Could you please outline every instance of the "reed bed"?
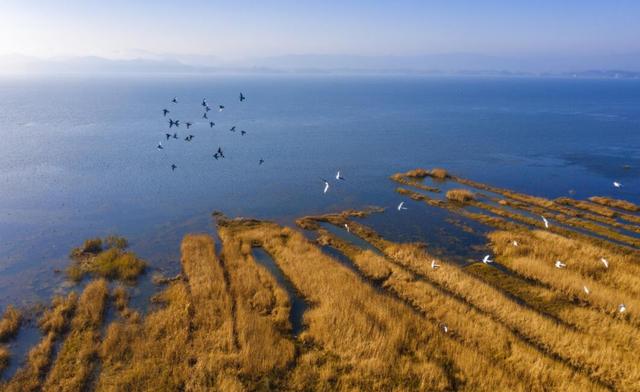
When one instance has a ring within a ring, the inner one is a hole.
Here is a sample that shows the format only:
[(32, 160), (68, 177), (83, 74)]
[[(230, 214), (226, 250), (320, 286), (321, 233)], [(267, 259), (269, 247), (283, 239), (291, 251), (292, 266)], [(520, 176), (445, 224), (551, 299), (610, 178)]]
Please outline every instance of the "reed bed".
[[(616, 257), (616, 268), (607, 269), (600, 261), (602, 250), (546, 232), (534, 231), (525, 237), (508, 232), (498, 231), (489, 235), (494, 253), (498, 255), (500, 263), (523, 276), (543, 283), (569, 296), (580, 300), (608, 314), (626, 319), (640, 327), (639, 313), (633, 311), (618, 315), (618, 305), (624, 303), (630, 309), (640, 309), (640, 300), (637, 294), (640, 289), (639, 277), (631, 275), (623, 270), (637, 270), (639, 266), (622, 262), (623, 257)], [(564, 269), (557, 269), (554, 264), (559, 259), (568, 266)], [(515, 247), (510, 244), (515, 239), (520, 245)], [(589, 294), (584, 292), (584, 286), (589, 290)]]
[(297, 390), (302, 388), (313, 389), (324, 388), (343, 390), (350, 389), (371, 390), (390, 389), (433, 390), (452, 389), (493, 390), (500, 389), (521, 390), (525, 388), (521, 381), (510, 377), (503, 370), (487, 361), (483, 355), (472, 349), (465, 347), (442, 332), (437, 325), (426, 323), (409, 308), (396, 300), (380, 294), (363, 282), (351, 271), (324, 254), (296, 231), (265, 222), (229, 221), (224, 224), (233, 228), (237, 235), (259, 244), (268, 251), (292, 283), (314, 306), (304, 317), (308, 327), (299, 337), (310, 350), (301, 353), (294, 368), (290, 387)]
[(10, 357), (10, 352), (8, 348), (2, 345), (0, 345), (0, 375), (4, 369), (9, 365)]
[[(561, 359), (567, 364), (582, 371), (595, 381), (622, 390), (631, 390), (628, 385), (637, 385), (640, 381), (640, 370), (633, 363), (635, 354), (626, 347), (616, 347), (597, 337), (567, 328), (537, 311), (523, 306), (500, 290), (481, 280), (466, 273), (458, 267), (451, 266), (443, 263), (437, 274), (430, 272), (430, 260), (435, 258), (429, 256), (421, 246), (414, 244), (396, 244), (382, 238), (369, 228), (355, 222), (348, 222), (351, 231), (378, 248), (386, 255), (439, 287), (447, 290), (481, 311), (491, 315), (510, 329), (548, 354)], [(336, 216), (329, 216), (322, 219), (342, 225), (345, 221)]]
[(466, 189), (453, 189), (446, 192), (445, 196), (448, 200), (462, 204), (468, 203), (476, 199), (476, 195), (472, 192)]
[[(467, 204), (485, 210), (495, 216), (466, 211), (461, 204), (431, 198), (423, 194), (404, 188), (397, 188), (396, 192), (417, 201), (421, 201), (428, 205), (443, 208), (460, 215), (503, 230), (512, 230), (527, 229), (531, 227), (545, 229), (544, 224), (542, 220), (519, 214), (479, 201), (472, 201)], [(631, 244), (640, 243), (638, 239), (612, 232), (594, 224), (586, 225), (598, 231), (597, 235), (612, 237), (617, 240), (628, 241), (630, 244), (622, 244), (574, 230), (552, 223), (547, 230), (574, 239), (581, 239), (587, 242), (600, 247), (609, 252), (618, 252), (635, 256), (640, 256), (640, 251)], [(581, 222), (569, 219), (559, 214), (546, 213), (547, 218), (565, 223), (570, 223), (578, 227), (583, 226)]]
[(287, 294), (278, 284), (268, 270), (256, 262), (252, 254), (252, 244), (235, 236), (233, 232), (222, 225), (219, 229), (219, 235), (223, 244), (222, 257), (229, 282), (229, 290), (234, 300), (235, 324), (241, 370), (241, 376), (251, 390), (259, 384), (265, 384), (277, 389), (281, 387), (284, 371), (292, 364), (295, 354), (295, 347), (291, 337), (291, 326), (289, 322), (290, 303)]
[(65, 297), (60, 296), (54, 297), (51, 307), (44, 312), (39, 321), (39, 325), (44, 337), (28, 352), (25, 365), (17, 370), (16, 374), (5, 384), (0, 384), (0, 389), (9, 392), (29, 392), (41, 390), (42, 381), (51, 364), (55, 344), (60, 340), (65, 332), (68, 328), (79, 298), (76, 293), (72, 292)]
[[(0, 343), (6, 342), (13, 338), (17, 334), (20, 327), (22, 317), (21, 312), (11, 305), (8, 305), (0, 321)], [(3, 345), (0, 345), (0, 374), (9, 365), (10, 357), (10, 352), (8, 348)]]
[[(607, 237), (611, 239), (629, 244), (636, 248), (640, 246), (640, 240), (630, 236), (616, 232), (610, 228), (596, 224), (588, 219), (580, 219), (584, 214), (577, 213), (571, 208), (566, 207), (567, 201), (572, 199), (566, 198), (559, 199), (563, 202), (563, 204), (541, 197), (523, 194), (506, 189), (496, 187), (471, 180), (455, 176), (450, 176), (451, 180), (465, 185), (499, 194), (507, 198), (520, 202), (514, 205), (517, 208), (523, 208), (531, 212), (539, 214), (550, 214), (550, 210), (558, 213), (553, 216), (555, 220), (575, 227), (582, 228), (597, 234)], [(627, 214), (623, 214), (617, 213), (620, 217), (634, 223), (640, 223), (640, 217)], [(592, 220), (603, 223), (606, 222), (599, 219), (593, 215), (587, 215)], [(586, 202), (577, 203), (584, 206)], [(606, 214), (601, 216), (612, 218)]]
[(43, 385), (43, 391), (78, 391), (87, 388), (92, 373), (96, 365), (95, 361), (99, 346), (100, 328), (108, 294), (108, 286), (105, 280), (101, 279), (90, 282), (79, 297), (76, 311), (71, 323), (71, 329), (62, 346)]
[(631, 212), (640, 212), (640, 206), (637, 205), (628, 201), (599, 196), (594, 196), (589, 198), (590, 201), (601, 205)]
[(231, 313), (232, 304), (227, 289), (222, 268), (215, 254), (213, 240), (207, 235), (189, 235), (184, 238), (181, 248), (182, 254), (181, 260), (188, 284), (180, 280), (175, 280), (154, 299), (162, 307), (148, 314), (143, 320), (129, 319), (112, 323), (108, 328), (102, 344), (103, 362), (96, 389), (100, 391), (141, 390), (242, 390), (242, 385), (237, 376), (237, 355), (233, 342), (233, 317)]
[[(576, 391), (605, 389), (569, 366), (547, 355), (525, 341), (506, 327), (478, 309), (459, 299), (454, 295), (435, 286), (426, 280), (394, 262), (369, 250), (364, 250), (339, 238), (323, 229), (319, 229), (319, 241), (335, 248), (347, 256), (366, 277), (381, 282), (382, 286), (417, 309), (428, 319), (435, 319), (443, 329), (446, 325), (447, 333), (456, 337), (466, 346), (473, 347), (486, 356), (489, 361), (500, 365), (511, 374), (515, 374), (525, 382), (528, 390), (553, 390)], [(441, 273), (436, 269), (432, 273)]]
[(429, 186), (418, 180), (422, 180), (427, 174), (423, 176), (413, 173), (409, 172), (405, 174), (399, 173), (395, 174), (390, 177), (395, 182), (430, 192), (435, 193), (439, 193), (440, 189), (436, 187)]

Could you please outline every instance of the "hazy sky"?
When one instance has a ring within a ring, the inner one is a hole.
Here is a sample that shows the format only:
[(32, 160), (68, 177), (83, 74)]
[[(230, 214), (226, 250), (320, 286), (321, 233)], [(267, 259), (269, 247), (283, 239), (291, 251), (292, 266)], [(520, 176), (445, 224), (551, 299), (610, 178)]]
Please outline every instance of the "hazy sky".
[(0, 54), (15, 53), (45, 57), (63, 55), (94, 55), (110, 57), (132, 57), (141, 52), (214, 55), (229, 58), (291, 54), (323, 54), (402, 55), (465, 52), (499, 55), (514, 55), (544, 53), (606, 54), (640, 51), (640, 1), (625, 0), (605, 1), (582, 0), (548, 1), (407, 1), (343, 0), (303, 1), (263, 1), (147, 0), (0, 0)]

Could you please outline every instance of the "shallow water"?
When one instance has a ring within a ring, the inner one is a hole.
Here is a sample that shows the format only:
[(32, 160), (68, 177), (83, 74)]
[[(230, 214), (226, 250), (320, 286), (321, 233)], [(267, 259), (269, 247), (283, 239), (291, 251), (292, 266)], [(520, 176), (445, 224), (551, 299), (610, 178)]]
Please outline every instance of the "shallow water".
[(290, 308), (289, 318), (292, 328), (291, 332), (293, 336), (298, 336), (304, 327), (304, 313), (307, 309), (308, 305), (300, 295), (269, 254), (263, 248), (253, 248), (252, 252), (255, 260), (269, 270), (269, 271), (278, 283), (286, 292), (289, 298), (291, 309)]
[[(387, 176), (417, 167), (442, 166), (463, 177), (522, 192), (554, 198), (575, 189), (577, 198), (599, 195), (619, 197), (640, 203), (640, 80), (493, 79), (467, 78), (298, 76), (140, 77), (94, 78), (0, 79), (0, 264), (0, 309), (8, 303), (23, 304), (45, 299), (63, 283), (63, 276), (52, 271), (66, 266), (68, 251), (88, 237), (116, 233), (129, 237), (133, 249), (169, 277), (179, 272), (179, 242), (184, 234), (193, 231), (214, 233), (210, 212), (218, 209), (227, 215), (266, 218), (290, 225), (297, 216), (375, 205), (390, 207), (389, 211), (363, 220), (391, 239), (423, 241), (446, 254), (459, 254), (461, 259), (475, 258), (483, 242), (481, 226), (476, 234), (464, 232), (447, 221), (448, 214), (411, 201), (401, 217), (392, 214), (401, 197)], [(180, 140), (163, 141), (164, 151), (155, 149), (168, 127), (160, 109), (171, 109), (169, 117), (194, 121), (192, 143), (181, 140), (188, 133), (182, 126), (179, 130)], [(201, 118), (201, 98), (207, 97), (212, 106), (222, 103), (227, 109), (208, 113), (216, 125), (212, 130)], [(227, 158), (216, 162), (211, 155), (221, 145)], [(331, 190), (323, 196), (321, 177), (332, 180)], [(347, 180), (339, 183), (332, 181), (338, 168)], [(143, 308), (145, 295), (133, 296), (138, 308)], [(245, 136), (228, 131), (233, 125), (248, 132)], [(236, 98), (241, 90), (248, 98), (242, 105)], [(610, 185), (614, 179), (625, 185), (619, 191)], [(175, 95), (181, 101), (175, 106), (168, 101)], [(179, 166), (174, 173), (170, 168), (171, 162)]]

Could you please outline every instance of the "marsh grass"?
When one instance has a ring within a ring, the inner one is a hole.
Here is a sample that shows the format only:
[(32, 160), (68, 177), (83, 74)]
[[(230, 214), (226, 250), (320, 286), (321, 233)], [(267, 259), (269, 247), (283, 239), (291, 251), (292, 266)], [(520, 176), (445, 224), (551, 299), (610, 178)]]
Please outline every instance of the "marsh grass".
[(640, 212), (640, 206), (637, 205), (628, 201), (599, 196), (593, 196), (588, 199), (592, 202), (600, 205), (619, 209), (624, 210), (630, 212)]
[(70, 264), (67, 270), (67, 277), (73, 281), (77, 282), (83, 279), (87, 275), (91, 275), (95, 277), (100, 277), (112, 280), (115, 279), (127, 282), (133, 282), (146, 269), (146, 262), (137, 257), (134, 253), (125, 251), (117, 247), (113, 247), (88, 256), (86, 252), (82, 258), (78, 258)]
[[(305, 347), (298, 357), (289, 382), (289, 389), (372, 390), (436, 390), (449, 389), (468, 390), (525, 389), (520, 380), (509, 378), (504, 371), (488, 362), (483, 355), (444, 335), (435, 323), (426, 323), (409, 307), (399, 301), (379, 293), (350, 270), (325, 254), (296, 231), (266, 222), (226, 221), (226, 227), (234, 231), (234, 235), (261, 246), (268, 252), (292, 283), (313, 306), (304, 317), (308, 327), (299, 337)], [(474, 380), (472, 385), (462, 380)]]
[(100, 253), (103, 249), (103, 243), (101, 238), (94, 238), (85, 240), (81, 246), (76, 248), (73, 248), (70, 253), (70, 258), (75, 258), (84, 257), (90, 255), (94, 255)]
[[(571, 391), (594, 390), (603, 389), (561, 361), (555, 360), (521, 339), (518, 335), (476, 308), (457, 298), (453, 294), (442, 290), (398, 264), (375, 253), (361, 249), (340, 239), (320, 228), (318, 232), (327, 244), (334, 247), (348, 257), (369, 279), (381, 279), (383, 287), (419, 310), (427, 320), (434, 320), (441, 326), (447, 326), (450, 334), (467, 346), (477, 348), (490, 362), (503, 367), (511, 374), (516, 374), (526, 383), (528, 390), (545, 390), (549, 389)], [(383, 266), (386, 272), (382, 279), (379, 272)], [(380, 266), (372, 269), (371, 264)], [(432, 274), (441, 273), (435, 269)], [(363, 263), (364, 258), (371, 260)]]
[(448, 200), (462, 204), (467, 203), (476, 199), (476, 195), (472, 192), (466, 189), (454, 189), (447, 191), (446, 196)]
[[(398, 244), (387, 241), (372, 230), (356, 222), (348, 222), (352, 232), (374, 245), (392, 260), (400, 263), (411, 272), (430, 279), (433, 283), (493, 318), (547, 354), (560, 359), (566, 364), (579, 369), (595, 381), (604, 385), (614, 386), (622, 390), (630, 390), (626, 387), (640, 382), (640, 372), (636, 367), (631, 365), (634, 354), (625, 347), (612, 347), (611, 343), (596, 336), (568, 328), (530, 308), (525, 307), (500, 290), (454, 266), (443, 264), (437, 273), (430, 273), (429, 262), (433, 257), (429, 255), (421, 244)], [(346, 221), (338, 216), (325, 216), (318, 218), (341, 226)]]
[(0, 321), (0, 342), (5, 342), (12, 338), (17, 334), (21, 324), (22, 318), (21, 312), (17, 309), (11, 305), (8, 305)]
[(47, 309), (39, 319), (39, 324), (40, 328), (43, 333), (43, 338), (29, 351), (25, 365), (17, 370), (16, 374), (5, 384), (0, 385), (0, 389), (10, 392), (28, 392), (41, 390), (41, 386), (42, 380), (51, 365), (54, 348), (55, 343), (60, 340), (62, 336), (68, 327), (76, 306), (78, 298), (76, 294), (72, 292), (66, 297), (58, 296), (54, 297), (51, 307)]
[(70, 332), (63, 343), (43, 386), (43, 391), (77, 391), (85, 389), (94, 368), (99, 346), (100, 328), (108, 294), (108, 284), (103, 278), (89, 283), (79, 297), (75, 315), (72, 320)]
[(435, 168), (430, 171), (428, 175), (436, 179), (441, 180), (445, 180), (451, 177), (447, 170), (440, 168)]
[(571, 206), (579, 209), (588, 211), (610, 218), (616, 217), (617, 213), (609, 208), (602, 205), (581, 200), (576, 200), (566, 197), (554, 199), (554, 202), (559, 204)]
[(0, 375), (4, 369), (9, 365), (10, 356), (10, 352), (8, 348), (2, 345), (0, 345)]

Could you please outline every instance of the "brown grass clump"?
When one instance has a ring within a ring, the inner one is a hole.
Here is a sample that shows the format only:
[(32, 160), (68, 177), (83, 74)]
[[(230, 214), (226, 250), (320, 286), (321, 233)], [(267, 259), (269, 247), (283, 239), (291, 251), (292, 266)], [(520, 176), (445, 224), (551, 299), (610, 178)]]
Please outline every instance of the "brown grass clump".
[(62, 332), (66, 329), (70, 317), (76, 309), (78, 299), (76, 293), (72, 292), (67, 297), (55, 296), (52, 302), (52, 307), (44, 312), (39, 321), (39, 325), (41, 330), (46, 333), (49, 332), (54, 332), (58, 334)]
[(426, 177), (430, 175), (430, 173), (427, 169), (417, 168), (419, 169), (414, 169), (407, 172), (404, 175), (408, 177), (415, 178), (422, 178)]
[(623, 200), (615, 199), (607, 197), (597, 196), (593, 196), (588, 199), (593, 202), (604, 206), (611, 207), (632, 212), (640, 212), (640, 207), (633, 203)]
[(10, 355), (10, 353), (6, 346), (0, 345), (0, 373), (9, 365)]
[(21, 312), (11, 305), (8, 305), (6, 309), (0, 322), (0, 342), (5, 342), (15, 336), (19, 330), (22, 318)]
[(84, 290), (78, 301), (76, 313), (71, 323), (71, 331), (62, 345), (55, 361), (44, 383), (43, 391), (78, 391), (87, 387), (87, 383), (95, 365), (95, 359), (99, 346), (100, 328), (108, 294), (108, 286), (106, 281), (102, 279), (90, 282)]
[(440, 168), (435, 168), (430, 171), (429, 175), (432, 177), (440, 180), (444, 180), (451, 177), (448, 172), (447, 170)]
[(458, 203), (464, 204), (473, 200), (475, 200), (475, 194), (467, 189), (454, 189), (447, 191), (446, 196), (447, 199)]

